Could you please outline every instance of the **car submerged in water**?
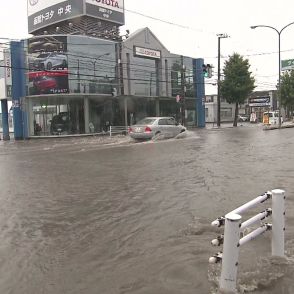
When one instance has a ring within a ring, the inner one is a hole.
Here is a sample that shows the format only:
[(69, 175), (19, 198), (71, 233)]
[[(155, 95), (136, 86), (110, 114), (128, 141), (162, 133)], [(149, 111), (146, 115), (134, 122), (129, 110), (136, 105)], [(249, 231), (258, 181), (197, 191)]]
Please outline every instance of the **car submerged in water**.
[(131, 138), (139, 140), (146, 140), (151, 139), (156, 136), (162, 135), (165, 138), (172, 138), (186, 131), (186, 128), (180, 124), (172, 117), (146, 117), (135, 124), (130, 126), (129, 130), (129, 134)]

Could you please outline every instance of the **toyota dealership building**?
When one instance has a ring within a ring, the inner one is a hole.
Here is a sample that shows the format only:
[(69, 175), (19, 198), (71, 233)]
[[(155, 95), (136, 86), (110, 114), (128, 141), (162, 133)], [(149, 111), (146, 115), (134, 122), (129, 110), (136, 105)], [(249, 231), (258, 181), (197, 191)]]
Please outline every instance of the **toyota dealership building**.
[[(202, 72), (203, 58), (195, 59), (170, 53), (155, 35), (146, 27), (130, 34), (120, 35), (120, 26), (124, 25), (124, 0), (43, 0), (28, 0), (28, 32), (34, 36), (29, 39), (20, 41), (13, 41), (5, 56), (6, 68), (6, 95), (12, 102), (15, 138), (20, 139), (38, 136), (68, 135), (106, 132), (110, 126), (127, 126), (146, 116), (174, 116), (188, 126), (205, 127), (204, 90), (204, 78)], [(5, 101), (1, 101), (4, 108), (3, 120), (5, 117)]]

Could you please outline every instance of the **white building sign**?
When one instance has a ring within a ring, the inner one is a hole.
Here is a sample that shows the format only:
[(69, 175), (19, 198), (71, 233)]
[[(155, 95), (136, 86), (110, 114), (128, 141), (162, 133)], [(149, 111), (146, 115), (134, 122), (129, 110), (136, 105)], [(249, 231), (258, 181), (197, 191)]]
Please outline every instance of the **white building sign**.
[(282, 60), (281, 63), (281, 70), (284, 71), (289, 70), (293, 70), (294, 68), (294, 59), (289, 59), (287, 60)]
[(161, 57), (161, 51), (151, 49), (140, 47), (135, 46), (135, 55), (138, 56), (146, 57), (156, 59), (160, 59)]
[(31, 33), (52, 24), (58, 23), (62, 21), (84, 15), (106, 20), (120, 25), (124, 25), (124, 0), (27, 0), (28, 26), (29, 33)]
[(260, 107), (271, 106), (270, 99), (270, 97), (268, 96), (264, 97), (259, 97), (253, 98), (249, 98), (249, 106), (252, 107)]
[(85, 0), (65, 0), (67, 1), (61, 0), (27, 0), (28, 24), (28, 30), (30, 34), (35, 31), (48, 26), (49, 25), (56, 23), (82, 15), (84, 10), (83, 1)]
[(64, 0), (28, 0), (27, 4), (28, 12), (28, 16), (30, 16), (43, 10), (60, 3), (64, 2)]

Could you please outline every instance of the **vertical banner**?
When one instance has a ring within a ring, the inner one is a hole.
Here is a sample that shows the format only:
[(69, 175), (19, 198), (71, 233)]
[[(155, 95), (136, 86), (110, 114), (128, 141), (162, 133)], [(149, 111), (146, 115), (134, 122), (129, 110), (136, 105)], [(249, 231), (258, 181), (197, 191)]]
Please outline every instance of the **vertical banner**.
[(205, 127), (205, 90), (204, 77), (202, 73), (202, 66), (204, 63), (204, 59), (201, 58), (197, 59), (193, 59), (193, 68), (194, 74), (193, 72), (195, 89), (196, 105), (196, 125), (201, 128)]
[(22, 97), (25, 97), (26, 93), (25, 88), (26, 88), (25, 65), (25, 60), (24, 41), (11, 41), (11, 57), (12, 79), (12, 107), (13, 111), (14, 133), (14, 140), (20, 140), (24, 139), (24, 114), (21, 108), (21, 101)]
[(9, 140), (10, 138), (9, 131), (8, 114), (8, 108), (7, 99), (2, 99), (1, 101), (2, 117), (3, 135), (3, 140)]
[(4, 49), (3, 54), (4, 58), (5, 74), (5, 93), (6, 97), (11, 97), (12, 78), (11, 60), (11, 53), (9, 49)]

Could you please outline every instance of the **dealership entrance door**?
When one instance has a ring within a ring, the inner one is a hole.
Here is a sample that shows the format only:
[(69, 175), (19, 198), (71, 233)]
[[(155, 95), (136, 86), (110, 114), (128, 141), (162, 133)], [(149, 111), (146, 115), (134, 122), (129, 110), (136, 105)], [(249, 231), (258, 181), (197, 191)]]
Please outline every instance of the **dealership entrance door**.
[(83, 98), (77, 97), (46, 97), (27, 97), (29, 109), (28, 108), (29, 118), (29, 132), (30, 136), (40, 136), (61, 135), (84, 134), (85, 132), (84, 105)]

